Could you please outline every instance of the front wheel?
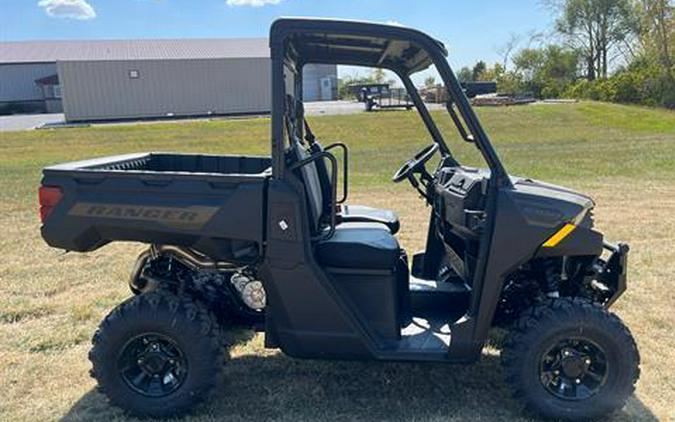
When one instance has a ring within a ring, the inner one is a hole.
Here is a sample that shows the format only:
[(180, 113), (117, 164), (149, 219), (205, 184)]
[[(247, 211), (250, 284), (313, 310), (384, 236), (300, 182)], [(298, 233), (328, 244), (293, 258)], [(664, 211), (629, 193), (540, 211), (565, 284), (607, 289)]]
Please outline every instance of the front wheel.
[(507, 338), (502, 354), (502, 363), (515, 397), (522, 402), (528, 410), (547, 418), (574, 420), (596, 418), (621, 408), (634, 390), (639, 374), (639, 354), (633, 337), (620, 319), (600, 306), (581, 299), (561, 298), (551, 300), (525, 311)]
[(167, 417), (187, 412), (204, 399), (216, 384), (223, 367), (225, 350), (219, 328), (213, 316), (202, 306), (189, 300), (161, 290), (141, 294), (131, 298), (114, 309), (102, 322), (93, 339), (93, 347), (89, 356), (93, 365), (92, 376), (98, 381), (100, 390), (107, 396), (111, 403), (136, 416)]

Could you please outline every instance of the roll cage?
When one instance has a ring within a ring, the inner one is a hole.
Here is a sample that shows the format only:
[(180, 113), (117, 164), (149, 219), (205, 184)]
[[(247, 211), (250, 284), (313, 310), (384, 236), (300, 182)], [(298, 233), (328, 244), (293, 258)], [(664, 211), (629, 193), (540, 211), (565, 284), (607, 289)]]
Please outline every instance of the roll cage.
[[(411, 80), (411, 75), (434, 64), (448, 92), (447, 110), (462, 139), (474, 143), (481, 153), (491, 171), (491, 183), (492, 187), (509, 186), (511, 182), (487, 135), (469, 104), (461, 86), (447, 62), (447, 51), (443, 43), (417, 30), (400, 26), (352, 21), (339, 21), (326, 19), (284, 18), (274, 22), (270, 34), (270, 44), (272, 63), (272, 142), (273, 176), (282, 178), (286, 169), (284, 157), (284, 133), (287, 108), (287, 98), (290, 94), (298, 102), (302, 102), (302, 69), (305, 64), (336, 64), (362, 66), (387, 69), (395, 73), (402, 81), (423, 122), (447, 163), (458, 165), (447, 144)], [(287, 70), (294, 74), (293, 82), (286, 80)], [(297, 131), (303, 131), (302, 125), (297, 125)]]

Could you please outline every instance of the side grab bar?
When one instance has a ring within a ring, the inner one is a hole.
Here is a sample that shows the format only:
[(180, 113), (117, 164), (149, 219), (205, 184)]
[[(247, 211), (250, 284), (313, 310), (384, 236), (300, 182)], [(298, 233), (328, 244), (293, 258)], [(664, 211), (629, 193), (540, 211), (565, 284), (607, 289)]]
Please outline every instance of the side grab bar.
[(320, 234), (316, 237), (322, 240), (332, 237), (335, 231), (337, 223), (337, 204), (336, 200), (337, 196), (337, 176), (338, 166), (336, 157), (329, 152), (324, 151), (317, 153), (292, 165), (289, 169), (293, 171), (318, 160), (326, 158), (331, 162), (331, 201), (330, 224), (328, 232)]
[(348, 149), (346, 144), (340, 142), (336, 142), (324, 148), (324, 152), (334, 148), (341, 148), (343, 152), (343, 194), (341, 199), (336, 202), (336, 204), (341, 204), (346, 202), (348, 194)]

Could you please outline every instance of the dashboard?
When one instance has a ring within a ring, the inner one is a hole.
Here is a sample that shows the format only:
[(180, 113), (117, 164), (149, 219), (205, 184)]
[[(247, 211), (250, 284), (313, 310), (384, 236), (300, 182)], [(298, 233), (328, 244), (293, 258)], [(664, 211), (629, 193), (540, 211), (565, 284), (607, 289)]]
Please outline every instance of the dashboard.
[(433, 204), (434, 212), (442, 226), (446, 226), (458, 235), (464, 237), (478, 237), (482, 231), (484, 220), (485, 200), (489, 175), (489, 170), (466, 167), (450, 167), (437, 170)]
[(483, 231), (485, 223), (485, 203), (488, 182), (490, 175), (489, 170), (464, 167), (442, 167), (435, 173), (432, 196), (432, 201), (436, 231), (436, 235), (442, 240), (446, 251), (447, 262), (458, 276), (467, 281), (471, 278), (478, 251), (479, 238)]

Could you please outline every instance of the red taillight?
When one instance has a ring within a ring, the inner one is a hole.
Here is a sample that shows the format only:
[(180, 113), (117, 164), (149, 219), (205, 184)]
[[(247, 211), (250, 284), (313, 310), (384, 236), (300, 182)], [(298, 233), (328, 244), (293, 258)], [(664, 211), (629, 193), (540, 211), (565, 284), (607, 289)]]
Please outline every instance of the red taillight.
[(63, 193), (60, 187), (46, 186), (41, 186), (39, 189), (40, 218), (43, 223), (63, 197)]

